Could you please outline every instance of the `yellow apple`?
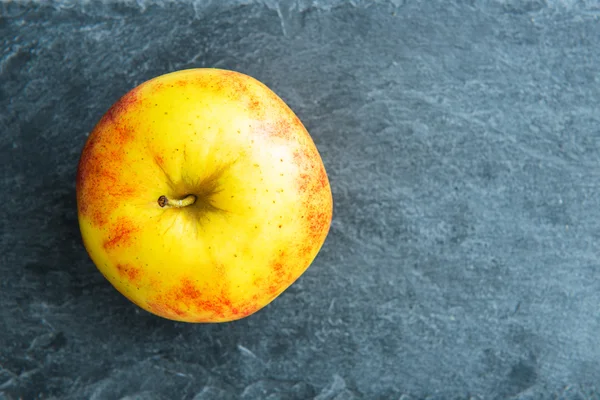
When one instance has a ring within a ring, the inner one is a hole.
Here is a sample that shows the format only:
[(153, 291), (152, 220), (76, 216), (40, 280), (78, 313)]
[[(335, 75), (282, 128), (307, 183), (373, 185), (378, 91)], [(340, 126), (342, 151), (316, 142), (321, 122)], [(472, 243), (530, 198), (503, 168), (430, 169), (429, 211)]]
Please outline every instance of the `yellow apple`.
[(158, 76), (134, 88), (113, 105), (93, 129), (82, 152), (78, 167), (76, 187), (79, 224), (85, 248), (98, 269), (118, 291), (140, 307), (161, 317), (185, 322), (226, 322), (246, 317), (270, 303), (304, 273), (319, 252), (328, 233), (332, 216), (332, 195), (324, 165), (313, 140), (297, 116), (273, 91), (252, 77), (236, 72), (217, 69), (189, 69)]

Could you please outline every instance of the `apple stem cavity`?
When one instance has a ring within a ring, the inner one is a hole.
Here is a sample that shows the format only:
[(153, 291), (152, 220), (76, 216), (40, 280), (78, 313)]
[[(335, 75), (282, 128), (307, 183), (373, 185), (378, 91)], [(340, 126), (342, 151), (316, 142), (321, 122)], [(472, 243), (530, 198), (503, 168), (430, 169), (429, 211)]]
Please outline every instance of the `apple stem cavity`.
[(196, 200), (196, 195), (189, 194), (184, 198), (180, 200), (174, 199), (170, 199), (166, 196), (163, 195), (158, 198), (158, 203), (161, 208), (182, 208), (194, 204)]

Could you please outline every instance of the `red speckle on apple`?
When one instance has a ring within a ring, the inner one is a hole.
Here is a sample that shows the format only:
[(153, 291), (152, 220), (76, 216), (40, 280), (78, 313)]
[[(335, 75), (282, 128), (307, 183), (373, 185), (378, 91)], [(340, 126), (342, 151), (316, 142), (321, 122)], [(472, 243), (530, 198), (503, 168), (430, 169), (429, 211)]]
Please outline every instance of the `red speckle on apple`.
[(306, 173), (301, 173), (300, 175), (299, 173), (298, 183), (299, 189), (301, 192), (305, 192), (307, 190), (310, 183), (310, 175)]
[(120, 218), (116, 223), (110, 230), (112, 236), (108, 240), (104, 242), (103, 246), (107, 250), (113, 249), (122, 245), (130, 245), (132, 238), (132, 234), (139, 230), (139, 228), (135, 226), (128, 220), (124, 218)]
[[(115, 205), (115, 201), (111, 199), (110, 192), (118, 192), (123, 185), (119, 184), (115, 171), (110, 168), (115, 161), (111, 162), (111, 158), (116, 156), (110, 154), (103, 156), (102, 152), (96, 144), (97, 137), (92, 137), (84, 149), (79, 166), (77, 183), (78, 183), (77, 195), (79, 210), (82, 215), (89, 217), (96, 226), (102, 226), (106, 224), (108, 220), (110, 207)], [(131, 193), (134, 188), (123, 188), (126, 193)], [(101, 131), (96, 134), (101, 135)]]
[(279, 286), (275, 284), (272, 284), (267, 288), (267, 292), (272, 295), (278, 292), (279, 288)]
[[(260, 308), (257, 301), (261, 298), (258, 294), (254, 295), (251, 302), (244, 304), (233, 303), (223, 290), (218, 297), (208, 294), (203, 294), (201, 290), (189, 279), (183, 278), (178, 285), (171, 288), (155, 298), (146, 302), (148, 309), (152, 312), (167, 318), (178, 320), (184, 315), (197, 322), (205, 322), (213, 320), (228, 320), (242, 318), (255, 312)], [(280, 291), (280, 286), (276, 283), (274, 283), (265, 289), (270, 295), (274, 295)], [(198, 314), (197, 318), (190, 317)]]
[(159, 155), (155, 155), (155, 157), (154, 158), (156, 163), (162, 168), (164, 168), (164, 159), (163, 157)]
[(314, 238), (322, 236), (324, 225), (329, 224), (329, 213), (330, 212), (313, 208), (307, 215), (306, 219), (308, 226), (309, 231)]
[(289, 121), (282, 119), (271, 125), (273, 129), (270, 133), (270, 136), (272, 136), (287, 140), (297, 140), (296, 133), (297, 135), (298, 127), (294, 125), (294, 121)]
[[(155, 81), (156, 80), (151, 80), (149, 81), (148, 82), (148, 87), (153, 95), (155, 95), (165, 87), (164, 83)], [(155, 102), (154, 106), (158, 106), (157, 102), (156, 104)]]
[(185, 302), (189, 302), (190, 300), (194, 300), (200, 297), (201, 293), (200, 292), (189, 279), (182, 279), (180, 291), (175, 296), (177, 300), (180, 300)]
[(325, 169), (323, 165), (321, 164), (319, 167), (318, 178), (321, 188), (325, 188), (327, 187), (329, 183), (327, 174)]
[[(179, 319), (177, 313), (173, 314), (170, 310), (178, 310), (181, 305), (190, 310), (193, 310), (192, 314), (205, 314), (204, 321), (199, 319), (195, 322), (205, 322), (215, 318), (225, 318), (227, 310), (232, 310), (231, 301), (225, 298), (223, 294), (218, 298), (203, 295), (202, 291), (189, 279), (183, 278), (180, 282), (180, 284), (170, 288), (159, 297), (148, 302), (148, 307), (153, 307), (152, 312), (160, 311), (159, 314), (167, 318), (175, 319)], [(156, 305), (162, 305), (162, 308), (156, 310)]]
[[(308, 244), (308, 245), (302, 247), (300, 251), (301, 254), (305, 257), (306, 257), (313, 252), (313, 246), (312, 244)], [(313, 234), (309, 234), (309, 237), (312, 237)]]
[(134, 134), (134, 130), (130, 127), (123, 123), (115, 126), (115, 142), (120, 146), (126, 146), (129, 141), (133, 138)]
[(273, 271), (275, 275), (275, 279), (278, 281), (281, 281), (284, 276), (284, 264), (280, 262), (276, 262), (273, 266)]
[(137, 281), (140, 277), (140, 269), (129, 265), (117, 264), (116, 268), (117, 268), (118, 271), (120, 276), (128, 279), (131, 281)]
[[(299, 120), (291, 118), (273, 120), (269, 120), (267, 115), (265, 120), (253, 122), (252, 127), (253, 134), (265, 137), (271, 141), (273, 138), (284, 141), (299, 142), (300, 138), (298, 132), (304, 130), (304, 128)], [(262, 107), (253, 112), (260, 115), (262, 111)]]
[(256, 304), (250, 304), (242, 309), (237, 316), (237, 317), (242, 318), (252, 314), (258, 310), (259, 308), (260, 307)]
[(134, 195), (136, 191), (135, 185), (123, 181), (119, 176), (123, 167), (123, 161), (126, 156), (125, 151), (125, 143), (132, 139), (133, 129), (124, 121), (119, 120), (118, 114), (123, 112), (137, 100), (136, 93), (125, 95), (102, 119), (91, 134), (84, 148), (79, 162), (76, 181), (78, 205), (81, 215), (89, 217), (93, 224), (100, 227), (108, 222), (111, 210), (115, 209), (121, 201)]
[(106, 123), (109, 121), (114, 122), (121, 115), (126, 113), (130, 107), (135, 106), (139, 100), (138, 93), (140, 86), (131, 90), (116, 102), (111, 107), (105, 114), (99, 123)]
[[(309, 147), (307, 148), (298, 149), (293, 152), (294, 163), (302, 167), (304, 171), (298, 175), (298, 185), (300, 192), (308, 192), (312, 193), (321, 189), (327, 187), (328, 182), (326, 173), (322, 163), (318, 162), (318, 153), (314, 147)], [(314, 173), (315, 168), (319, 169), (316, 175)]]
[(231, 71), (225, 71), (222, 75), (214, 80), (214, 87), (216, 91), (225, 92), (230, 96), (236, 100), (242, 96), (248, 95), (248, 89), (245, 83), (241, 80), (237, 74)]
[[(88, 180), (88, 176), (95, 167), (95, 163), (96, 153), (96, 148), (99, 142), (100, 134), (96, 133), (91, 136), (85, 145), (81, 156), (76, 178), (76, 190), (78, 194), (82, 191), (84, 183)], [(87, 211), (89, 204), (86, 200), (86, 202), (80, 202), (80, 211), (85, 214)]]
[(281, 252), (283, 253), (280, 253), (276, 260), (272, 265), (272, 269), (275, 274), (277, 278), (280, 278), (283, 274), (285, 266), (285, 253)]
[(95, 225), (100, 227), (105, 225), (108, 221), (108, 219), (106, 213), (101, 208), (95, 207), (92, 212), (88, 214), (83, 212), (81, 213), (84, 215), (89, 215), (91, 220)]
[(248, 103), (248, 110), (253, 113), (258, 114), (260, 114), (261, 112), (265, 112), (262, 109), (261, 103), (259, 101), (255, 100), (250, 100)]
[(185, 315), (186, 313), (180, 309), (172, 305), (166, 303), (159, 299), (155, 301), (148, 301), (147, 305), (150, 311), (155, 314), (164, 316), (166, 318), (174, 319), (178, 319)]

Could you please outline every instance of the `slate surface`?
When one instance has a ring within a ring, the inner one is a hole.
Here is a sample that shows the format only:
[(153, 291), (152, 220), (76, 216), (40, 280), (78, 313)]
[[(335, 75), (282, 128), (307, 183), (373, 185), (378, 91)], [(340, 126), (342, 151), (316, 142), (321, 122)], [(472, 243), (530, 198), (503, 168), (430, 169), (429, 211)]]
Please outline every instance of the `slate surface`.
[[(570, 399), (599, 398), (600, 382), (600, 183), (600, 50), (600, 7), (592, 0), (339, 1), (251, 2), (139, 2), (9, 2), (0, 4), (0, 154), (2, 165), (0, 316), (0, 399), (340, 399)], [(136, 308), (113, 289), (93, 265), (82, 246), (77, 224), (74, 181), (79, 152), (96, 121), (120, 95), (148, 78), (191, 66), (235, 69), (261, 79), (289, 103), (313, 135), (331, 178), (336, 215), (325, 247), (304, 276), (267, 308), (239, 322), (219, 325), (191, 325), (162, 320)]]

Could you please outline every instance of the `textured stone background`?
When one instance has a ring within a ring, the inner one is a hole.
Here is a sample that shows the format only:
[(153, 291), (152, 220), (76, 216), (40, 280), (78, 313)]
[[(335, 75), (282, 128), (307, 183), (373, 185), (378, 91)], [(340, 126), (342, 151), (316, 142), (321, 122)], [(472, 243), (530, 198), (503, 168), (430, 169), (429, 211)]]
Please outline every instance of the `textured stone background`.
[[(600, 6), (592, 0), (516, 0), (271, 1), (145, 2), (9, 2), (0, 4), (0, 143), (2, 207), (0, 214), (0, 399), (328, 399), (570, 399), (599, 398), (600, 388)], [(189, 67), (221, 67), (248, 73), (269, 85), (295, 110), (315, 138), (329, 173), (335, 198), (335, 216), (327, 243), (308, 272), (269, 307), (246, 319), (223, 325), (189, 325), (160, 319), (140, 310), (119, 295), (97, 271), (82, 246), (76, 219), (74, 180), (78, 156), (90, 130), (109, 106), (130, 88), (156, 75)]]

